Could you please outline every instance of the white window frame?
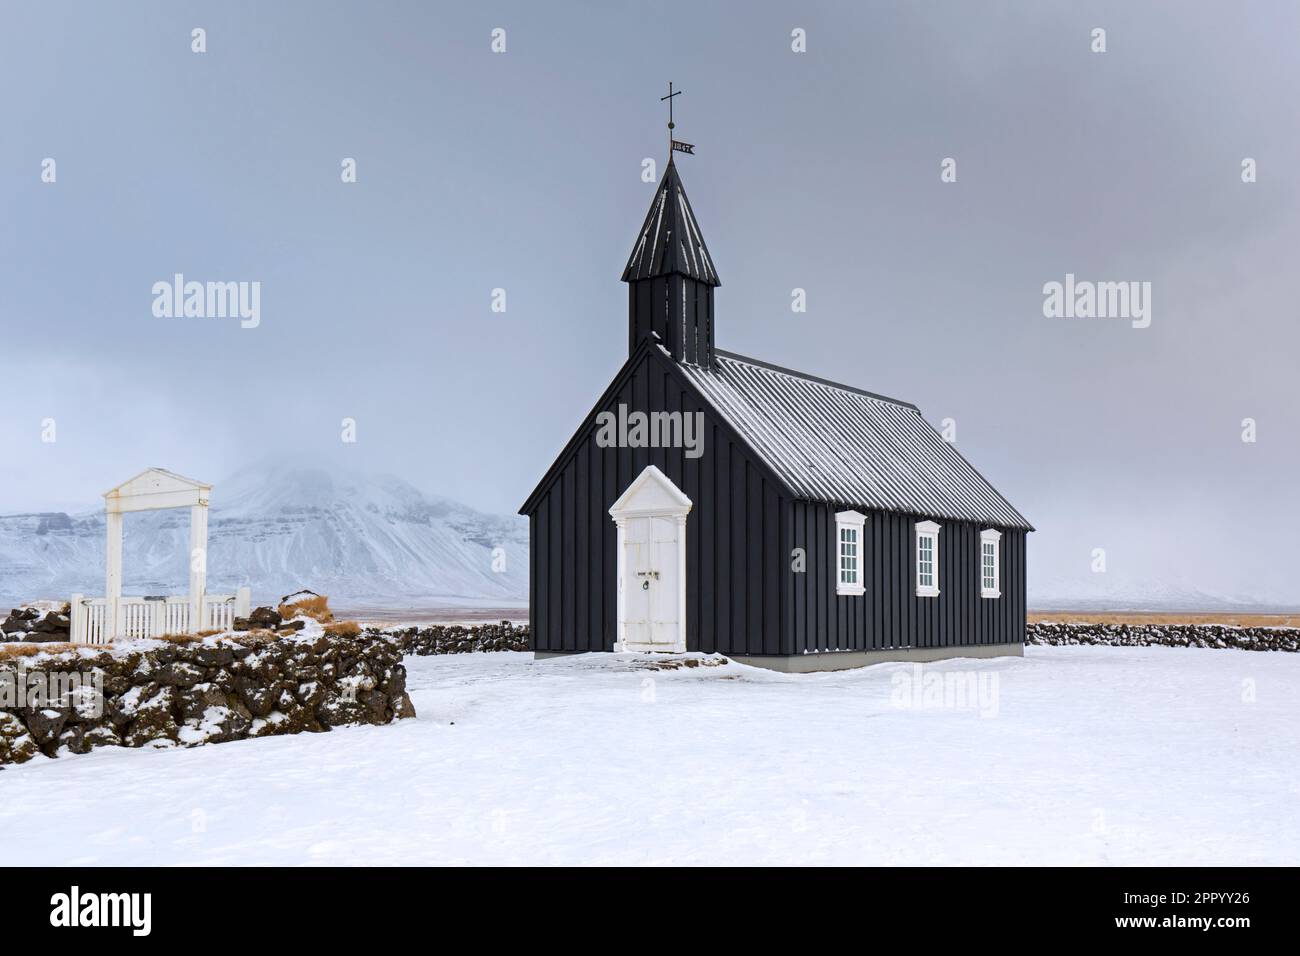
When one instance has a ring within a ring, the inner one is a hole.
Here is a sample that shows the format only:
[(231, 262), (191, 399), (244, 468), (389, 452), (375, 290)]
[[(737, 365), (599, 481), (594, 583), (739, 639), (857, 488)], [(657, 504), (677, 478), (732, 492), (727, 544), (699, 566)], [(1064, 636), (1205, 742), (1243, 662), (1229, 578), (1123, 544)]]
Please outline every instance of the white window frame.
[[(978, 568), (981, 598), (1001, 598), (1000, 583), (1000, 546), (1001, 532), (994, 529), (984, 529), (980, 535), (980, 546)], [(993, 565), (993, 585), (990, 589), (986, 584), (984, 570), (985, 547), (990, 543), (992, 547)]]
[[(856, 511), (850, 510), (837, 513), (833, 555), (836, 578), (836, 595), (860, 596), (865, 593), (864, 575), (865, 542), (864, 528), (867, 517)], [(845, 582), (842, 550), (843, 544), (842, 539), (845, 532), (852, 532), (856, 549), (856, 561), (852, 580)]]
[[(939, 537), (942, 526), (932, 521), (926, 520), (915, 523), (914, 572), (916, 584), (915, 594), (919, 597), (937, 597), (940, 593), (940, 564)], [(921, 552), (922, 539), (928, 539), (932, 542), (931, 549), (931, 584), (922, 585)]]

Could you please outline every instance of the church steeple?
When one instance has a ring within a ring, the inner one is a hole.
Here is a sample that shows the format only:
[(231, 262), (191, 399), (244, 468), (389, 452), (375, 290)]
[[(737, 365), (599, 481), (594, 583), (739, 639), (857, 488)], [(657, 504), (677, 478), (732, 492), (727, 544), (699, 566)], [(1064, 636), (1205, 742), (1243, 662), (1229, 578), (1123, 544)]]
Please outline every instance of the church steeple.
[(629, 284), (629, 351), (634, 350), (646, 333), (656, 332), (676, 361), (712, 368), (714, 360), (714, 328), (713, 289), (721, 284), (670, 153), (668, 163), (621, 279)]

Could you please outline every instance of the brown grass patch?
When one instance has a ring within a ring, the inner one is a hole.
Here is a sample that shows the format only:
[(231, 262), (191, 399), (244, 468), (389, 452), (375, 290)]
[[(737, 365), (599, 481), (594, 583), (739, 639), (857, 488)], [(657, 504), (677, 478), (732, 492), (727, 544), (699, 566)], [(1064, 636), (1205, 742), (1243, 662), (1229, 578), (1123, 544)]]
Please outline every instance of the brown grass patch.
[(283, 618), (287, 620), (300, 616), (304, 616), (323, 624), (331, 623), (334, 619), (333, 615), (328, 606), (328, 597), (319, 595), (293, 603), (289, 605), (280, 605), (278, 609)]
[(23, 657), (31, 657), (44, 652), (57, 653), (72, 650), (77, 646), (67, 642), (32, 643), (18, 642), (0, 643), (0, 659)]
[(197, 641), (201, 638), (195, 634), (189, 634), (168, 633), (159, 636), (155, 639), (175, 644), (189, 644)]
[(1082, 624), (1179, 625), (1214, 624), (1247, 627), (1300, 627), (1300, 614), (1261, 614), (1224, 612), (1188, 613), (1145, 612), (1139, 611), (1105, 612), (1050, 611), (1030, 611), (1027, 616), (1029, 623), (1078, 623)]
[(354, 621), (345, 621), (326, 625), (323, 630), (328, 636), (338, 637), (353, 638), (359, 636), (362, 630), (360, 625)]
[(31, 644), (17, 642), (0, 644), (0, 659), (23, 657), (29, 657), (40, 653), (41, 647)]

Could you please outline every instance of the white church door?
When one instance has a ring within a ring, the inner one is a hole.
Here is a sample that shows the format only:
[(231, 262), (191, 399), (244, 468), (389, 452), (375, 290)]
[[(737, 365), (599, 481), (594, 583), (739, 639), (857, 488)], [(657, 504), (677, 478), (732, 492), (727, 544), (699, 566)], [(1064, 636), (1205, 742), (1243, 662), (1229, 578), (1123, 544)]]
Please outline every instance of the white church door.
[(675, 650), (679, 631), (677, 592), (681, 575), (678, 566), (678, 524), (675, 517), (637, 516), (627, 518), (624, 533), (624, 558), (626, 603), (624, 642), (631, 648)]
[(638, 476), (610, 510), (618, 528), (618, 634), (616, 651), (685, 652), (685, 548), (686, 518), (691, 506), (690, 500), (658, 469), (651, 465)]

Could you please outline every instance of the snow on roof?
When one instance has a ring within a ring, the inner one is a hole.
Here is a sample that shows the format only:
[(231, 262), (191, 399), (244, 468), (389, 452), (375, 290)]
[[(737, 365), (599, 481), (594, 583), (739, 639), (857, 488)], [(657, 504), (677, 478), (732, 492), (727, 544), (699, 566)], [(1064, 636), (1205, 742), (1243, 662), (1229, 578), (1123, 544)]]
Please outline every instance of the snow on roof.
[(1028, 530), (1033, 527), (958, 451), (928, 424), (916, 406), (761, 363), (718, 349), (715, 370), (682, 363), (678, 367), (796, 495), (806, 499)]
[(676, 274), (684, 275), (716, 287), (720, 284), (701, 231), (674, 165), (670, 159), (622, 277), (623, 282)]

